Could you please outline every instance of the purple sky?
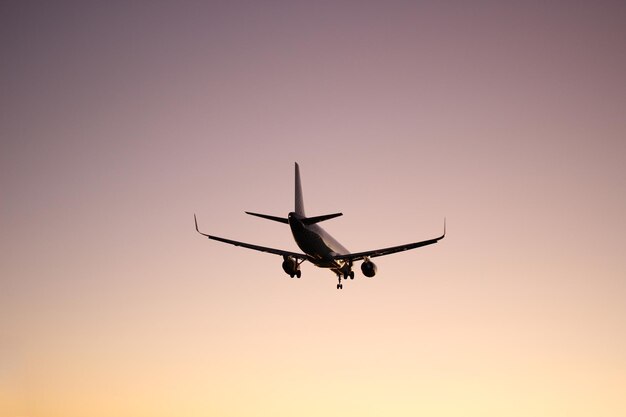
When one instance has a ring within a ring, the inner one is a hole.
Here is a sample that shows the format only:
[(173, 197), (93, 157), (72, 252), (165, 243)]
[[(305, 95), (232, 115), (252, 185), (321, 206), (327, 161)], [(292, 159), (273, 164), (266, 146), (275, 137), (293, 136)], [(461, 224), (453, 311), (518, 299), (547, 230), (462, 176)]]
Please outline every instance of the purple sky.
[[(9, 416), (322, 415), (379, 416), (624, 415), (626, 376), (626, 167), (626, 7), (622, 2), (478, 3), (402, 2), (160, 2), (104, 4), (10, 2), (0, 4), (0, 231), (0, 414)], [(449, 235), (437, 245), (380, 259), (376, 278), (358, 277), (337, 291), (333, 274), (305, 263), (301, 280), (292, 280), (281, 271), (281, 258), (211, 242), (194, 233), (192, 215), (196, 212), (202, 229), (217, 235), (297, 251), (286, 226), (244, 215), (247, 210), (283, 216), (293, 208), (293, 161), (300, 162), (307, 214), (345, 213), (324, 227), (349, 249), (359, 251), (430, 238), (439, 235), (446, 215)]]

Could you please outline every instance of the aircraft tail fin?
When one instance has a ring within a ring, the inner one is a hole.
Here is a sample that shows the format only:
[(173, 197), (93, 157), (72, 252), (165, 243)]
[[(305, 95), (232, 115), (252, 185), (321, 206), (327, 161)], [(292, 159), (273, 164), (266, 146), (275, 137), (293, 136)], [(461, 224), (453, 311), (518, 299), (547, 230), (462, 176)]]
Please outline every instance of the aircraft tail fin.
[(278, 222), (286, 224), (288, 224), (288, 219), (274, 216), (256, 213), (250, 212), (244, 212), (247, 214)]
[(309, 225), (313, 224), (327, 220), (338, 217), (342, 215), (342, 213), (333, 213), (335, 214), (331, 214), (318, 216), (307, 218), (302, 219), (302, 221), (305, 225)]
[[(304, 207), (299, 166), (297, 162), (295, 164), (295, 207), (294, 209), (295, 213), (303, 217), (306, 217)], [(246, 212), (246, 214), (286, 224), (289, 223), (287, 218), (273, 216), (269, 215), (250, 212)], [(339, 216), (342, 213), (335, 214), (315, 217), (308, 219), (304, 218), (308, 225)]]
[(299, 166), (297, 162), (295, 164), (295, 213), (304, 217), (305, 217), (305, 213), (304, 206), (302, 191), (300, 175)]

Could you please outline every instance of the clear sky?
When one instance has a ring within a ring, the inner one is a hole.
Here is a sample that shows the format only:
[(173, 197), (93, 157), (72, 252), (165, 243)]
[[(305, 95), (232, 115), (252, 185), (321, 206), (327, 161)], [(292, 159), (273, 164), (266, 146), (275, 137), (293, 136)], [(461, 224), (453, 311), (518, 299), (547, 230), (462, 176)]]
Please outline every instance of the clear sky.
[[(279, 2), (1, 2), (0, 15), (0, 415), (12, 417), (301, 416), (626, 416), (626, 11), (625, 2)], [(293, 161), (300, 162), (307, 214), (345, 213), (324, 226), (352, 252), (436, 237), (446, 215), (449, 235), (436, 245), (379, 259), (376, 278), (357, 277), (338, 292), (334, 274), (304, 263), (302, 280), (291, 279), (281, 270), (281, 258), (209, 241), (193, 231), (194, 211), (203, 230), (217, 235), (297, 251), (287, 226), (244, 215), (247, 210), (283, 216), (293, 208)]]

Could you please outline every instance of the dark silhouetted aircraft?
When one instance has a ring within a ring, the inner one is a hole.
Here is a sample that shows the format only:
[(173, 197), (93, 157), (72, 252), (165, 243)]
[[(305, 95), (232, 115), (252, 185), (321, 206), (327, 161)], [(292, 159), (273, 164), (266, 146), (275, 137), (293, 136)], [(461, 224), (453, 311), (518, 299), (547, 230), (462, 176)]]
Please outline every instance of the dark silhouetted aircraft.
[(437, 238), (391, 247), (355, 253), (351, 253), (321, 227), (318, 223), (343, 215), (339, 213), (310, 217), (305, 215), (299, 167), (296, 162), (295, 167), (295, 211), (289, 213), (287, 218), (249, 212), (245, 213), (255, 216), (289, 225), (296, 243), (304, 253), (300, 253), (260, 246), (218, 237), (200, 232), (195, 214), (194, 215), (195, 225), (197, 232), (210, 239), (246, 248), (278, 255), (283, 257), (282, 268), (291, 277), (301, 278), (300, 265), (306, 260), (321, 268), (328, 268), (334, 272), (338, 278), (337, 290), (343, 288), (341, 280), (354, 279), (353, 263), (362, 260), (361, 271), (367, 277), (374, 277), (377, 271), (377, 266), (369, 259), (372, 258), (409, 250), (433, 244), (445, 237), (445, 218), (443, 234)]

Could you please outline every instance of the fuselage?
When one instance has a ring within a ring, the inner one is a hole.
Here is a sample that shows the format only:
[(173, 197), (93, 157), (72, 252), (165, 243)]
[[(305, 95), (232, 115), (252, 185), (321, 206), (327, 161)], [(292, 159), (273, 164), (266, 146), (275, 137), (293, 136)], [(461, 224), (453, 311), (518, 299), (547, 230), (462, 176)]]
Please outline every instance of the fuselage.
[(305, 218), (297, 213), (291, 212), (288, 216), (288, 221), (295, 241), (302, 251), (308, 256), (310, 261), (319, 267), (332, 269), (339, 272), (344, 266), (346, 261), (340, 261), (333, 259), (335, 255), (344, 255), (349, 254), (349, 251), (321, 227), (317, 224), (306, 225), (301, 221)]

